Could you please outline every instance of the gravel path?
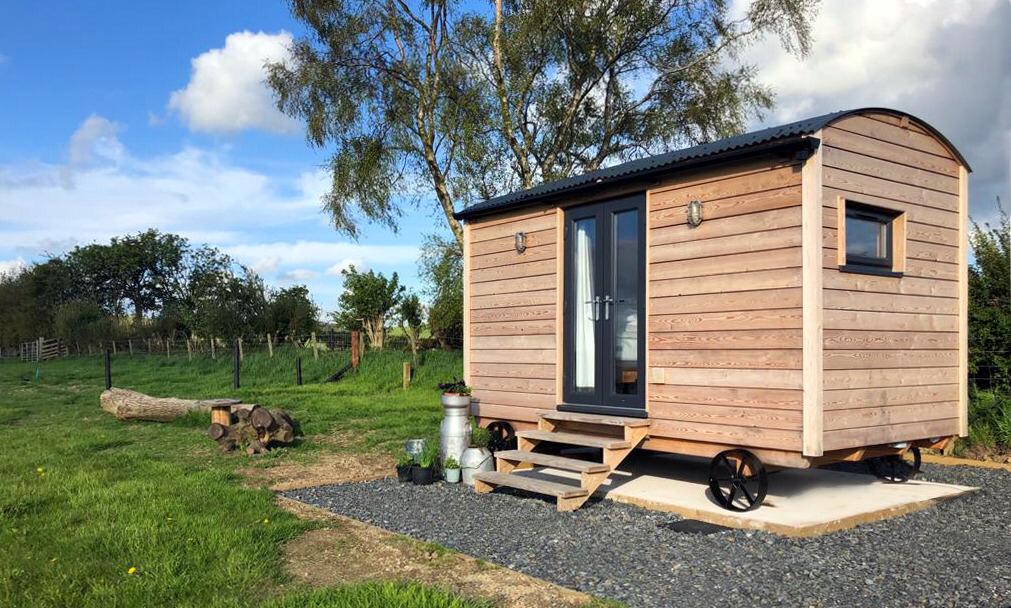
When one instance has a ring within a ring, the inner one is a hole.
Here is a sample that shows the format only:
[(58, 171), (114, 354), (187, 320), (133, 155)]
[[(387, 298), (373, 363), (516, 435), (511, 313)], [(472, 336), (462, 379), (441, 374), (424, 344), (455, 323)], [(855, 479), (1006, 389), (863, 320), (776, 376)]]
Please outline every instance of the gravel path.
[(567, 587), (641, 607), (774, 606), (852, 607), (973, 606), (1003, 608), (1011, 606), (1011, 473), (999, 470), (924, 465), (924, 479), (981, 487), (980, 491), (917, 513), (812, 539), (790, 539), (762, 532), (727, 530), (708, 535), (680, 533), (667, 527), (680, 517), (604, 500), (591, 502), (575, 513), (558, 513), (550, 502), (502, 492), (483, 496), (462, 485), (437, 484), (422, 488), (389, 480), (286, 491), (286, 496), (410, 536), (442, 545)]

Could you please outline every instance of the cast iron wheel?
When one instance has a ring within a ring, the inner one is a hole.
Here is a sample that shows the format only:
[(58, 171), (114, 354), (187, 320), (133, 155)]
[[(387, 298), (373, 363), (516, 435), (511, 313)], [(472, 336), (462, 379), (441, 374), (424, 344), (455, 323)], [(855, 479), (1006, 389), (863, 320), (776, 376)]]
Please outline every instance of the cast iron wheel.
[(721, 507), (733, 511), (741, 512), (753, 510), (761, 505), (767, 493), (768, 485), (768, 477), (765, 467), (757, 457), (749, 451), (738, 449), (723, 451), (711, 460), (709, 478), (709, 486), (714, 498)]
[(921, 456), (919, 448), (913, 447), (906, 452), (911, 458), (911, 462), (899, 455), (894, 455), (871, 458), (866, 461), (872, 473), (878, 478), (887, 483), (903, 483), (914, 477), (919, 473), (921, 464)]
[(506, 450), (515, 449), (516, 443), (515, 431), (511, 424), (505, 421), (495, 421), (486, 426), (491, 437), (488, 446), (490, 451), (495, 452)]

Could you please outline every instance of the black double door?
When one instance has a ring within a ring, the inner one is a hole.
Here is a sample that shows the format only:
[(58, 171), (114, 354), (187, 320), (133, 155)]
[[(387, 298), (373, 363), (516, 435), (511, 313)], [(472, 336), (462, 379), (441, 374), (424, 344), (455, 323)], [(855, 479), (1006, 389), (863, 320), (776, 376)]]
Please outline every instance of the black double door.
[(566, 211), (565, 225), (564, 364), (564, 403), (558, 408), (567, 411), (645, 417), (645, 379), (644, 368), (645, 346), (645, 196), (637, 195), (573, 208)]

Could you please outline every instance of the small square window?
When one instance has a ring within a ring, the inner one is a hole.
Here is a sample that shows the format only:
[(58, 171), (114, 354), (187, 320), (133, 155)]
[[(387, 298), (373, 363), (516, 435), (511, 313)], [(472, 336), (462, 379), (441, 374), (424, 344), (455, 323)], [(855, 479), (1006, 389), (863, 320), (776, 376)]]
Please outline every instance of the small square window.
[(840, 230), (839, 257), (840, 269), (849, 272), (860, 272), (893, 276), (900, 276), (904, 266), (904, 213), (840, 199)]

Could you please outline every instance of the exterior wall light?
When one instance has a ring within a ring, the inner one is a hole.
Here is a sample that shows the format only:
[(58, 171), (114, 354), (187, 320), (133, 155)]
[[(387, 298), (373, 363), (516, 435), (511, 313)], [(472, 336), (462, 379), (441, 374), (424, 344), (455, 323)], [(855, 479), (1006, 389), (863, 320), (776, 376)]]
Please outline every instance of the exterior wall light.
[(525, 232), (515, 232), (515, 248), (517, 252), (522, 254), (527, 248), (526, 241), (526, 236)]
[(702, 202), (698, 200), (693, 200), (688, 203), (687, 212), (687, 220), (690, 226), (697, 227), (702, 223), (703, 217)]

